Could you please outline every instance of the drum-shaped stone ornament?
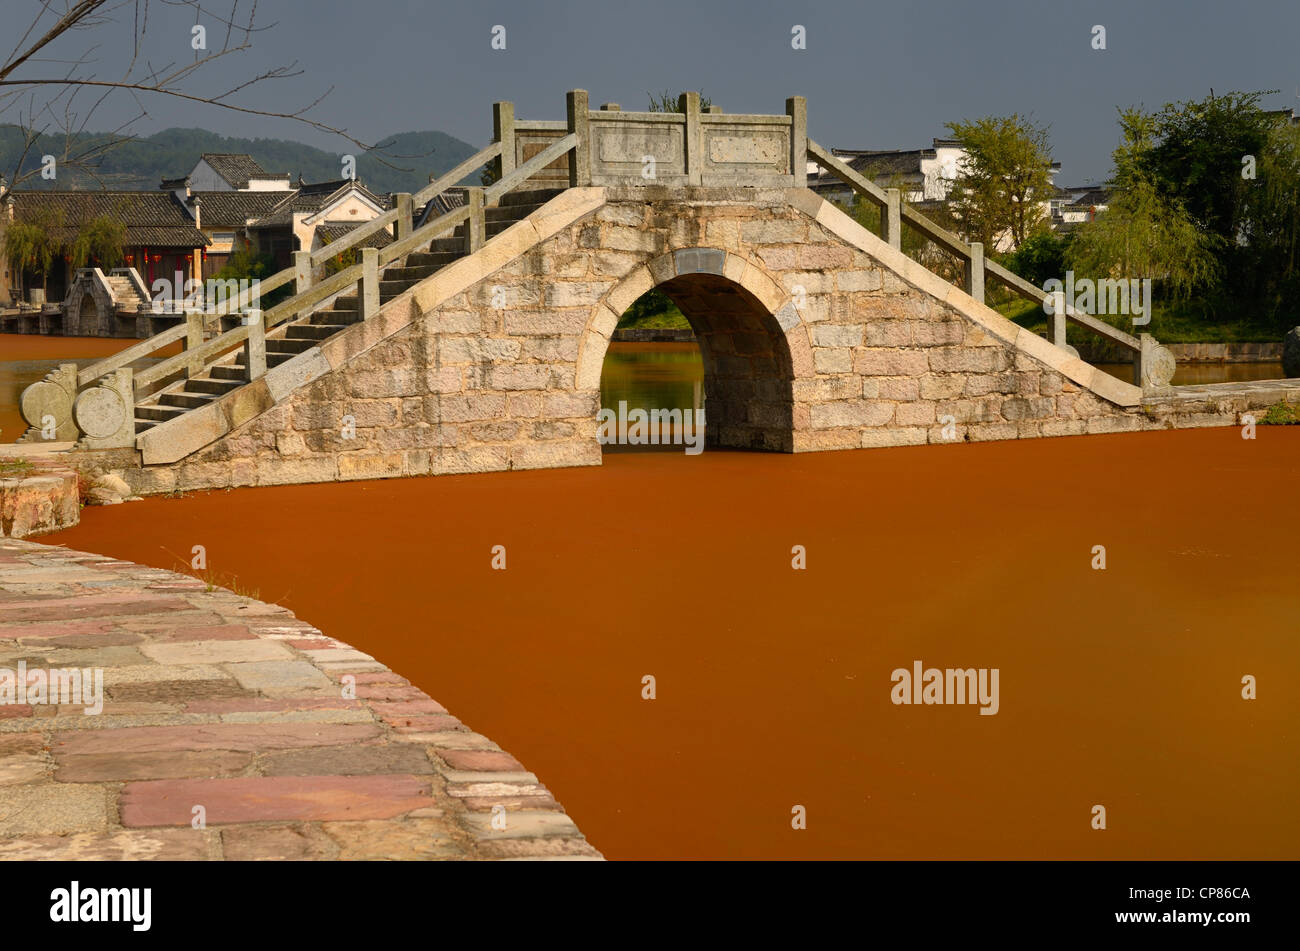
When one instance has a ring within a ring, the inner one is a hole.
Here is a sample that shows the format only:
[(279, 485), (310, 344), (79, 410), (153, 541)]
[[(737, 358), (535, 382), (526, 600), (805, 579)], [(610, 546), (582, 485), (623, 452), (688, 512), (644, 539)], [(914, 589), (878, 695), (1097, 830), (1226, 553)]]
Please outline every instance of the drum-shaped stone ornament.
[(1159, 387), (1169, 386), (1176, 369), (1176, 361), (1171, 352), (1165, 346), (1156, 346), (1153, 351), (1148, 365), (1147, 374), (1151, 385)]
[(44, 417), (53, 416), (55, 428), (62, 427), (69, 419), (71, 409), (69, 395), (65, 388), (48, 380), (42, 380), (31, 384), (23, 392), (20, 399), (20, 410), (24, 419), (29, 425), (38, 429), (44, 428)]
[(1079, 358), (1079, 351), (1071, 345), (1067, 344), (1063, 344), (1059, 347), (1073, 358)]
[(111, 388), (96, 386), (86, 390), (77, 398), (74, 408), (75, 420), (81, 432), (90, 437), (103, 438), (117, 434), (125, 421), (127, 408), (120, 394)]

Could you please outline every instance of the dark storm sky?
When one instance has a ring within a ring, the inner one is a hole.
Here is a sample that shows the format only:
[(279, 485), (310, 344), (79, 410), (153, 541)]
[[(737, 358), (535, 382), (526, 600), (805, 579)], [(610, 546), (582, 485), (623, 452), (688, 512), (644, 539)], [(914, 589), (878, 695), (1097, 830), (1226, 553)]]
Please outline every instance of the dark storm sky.
[[(1300, 109), (1300, 0), (1223, 2), (1219, 0), (1019, 0), (896, 2), (676, 0), (549, 0), (437, 3), (414, 0), (260, 0), (258, 22), (275, 27), (254, 37), (254, 49), (200, 73), (188, 88), (206, 91), (231, 84), (250, 70), (297, 60), (305, 75), (250, 89), (237, 102), (290, 110), (335, 87), (312, 115), (370, 142), (400, 131), (439, 129), (478, 145), (488, 141), (492, 100), (513, 100), (519, 117), (562, 119), (565, 89), (587, 88), (593, 105), (614, 100), (627, 109), (646, 109), (647, 90), (698, 88), (729, 112), (782, 112), (787, 95), (807, 96), (810, 135), (829, 147), (916, 148), (945, 133), (944, 121), (1021, 112), (1049, 126), (1064, 185), (1104, 178), (1117, 135), (1116, 106), (1199, 97), (1214, 91), (1279, 89), (1266, 104)], [(171, 126), (201, 126), (226, 134), (295, 138), (346, 153), (346, 143), (283, 120), (255, 119), (154, 97), (143, 101), (150, 116), (133, 128), (145, 134)], [(192, 56), (189, 46), (193, 11), (168, 8), (153, 0), (144, 51), (157, 64)], [(131, 28), (129, 5), (121, 25), (60, 39), (59, 56), (101, 41), (95, 72), (105, 78), (121, 71)], [(117, 96), (97, 114), (91, 128), (102, 129), (132, 113), (133, 103)], [(806, 26), (808, 49), (796, 52), (790, 44), (792, 25)], [(506, 26), (506, 51), (490, 49), (492, 26)], [(1091, 49), (1093, 24), (1106, 26), (1107, 50)], [(5, 7), (20, 19), (33, 0), (6, 0)], [(220, 41), (220, 28), (208, 19), (210, 46)], [(216, 0), (204, 10), (226, 12), (231, 0)], [(25, 75), (48, 74), (57, 66), (40, 63)], [(6, 56), (15, 36), (0, 38)]]

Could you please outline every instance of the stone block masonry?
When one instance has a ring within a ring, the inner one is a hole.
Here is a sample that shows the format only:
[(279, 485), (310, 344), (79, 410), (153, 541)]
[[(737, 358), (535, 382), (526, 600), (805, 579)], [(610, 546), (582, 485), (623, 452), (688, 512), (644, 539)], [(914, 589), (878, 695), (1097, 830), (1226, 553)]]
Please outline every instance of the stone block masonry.
[(645, 291), (657, 286), (672, 296), (692, 323), (704, 360), (708, 445), (796, 452), (1235, 424), (1256, 398), (1146, 399), (1138, 388), (1117, 380), (1019, 327), (906, 257), (805, 188), (647, 187), (571, 188), (486, 243), (478, 253), (447, 266), (389, 303), (375, 317), (348, 328), (203, 410), (151, 430), (141, 464), (127, 462), (123, 476), (138, 494), (194, 489), (600, 464), (596, 419), (602, 363), (620, 314)]
[[(329, 637), (281, 607), (244, 598), (185, 575), (26, 541), (0, 538), (0, 667), (58, 646), (62, 666), (103, 669), (103, 706), (99, 716), (85, 716), (81, 706), (0, 705), (0, 859), (21, 860), (407, 860), (601, 857), (534, 774), (382, 663)], [(202, 828), (193, 826), (201, 806)]]

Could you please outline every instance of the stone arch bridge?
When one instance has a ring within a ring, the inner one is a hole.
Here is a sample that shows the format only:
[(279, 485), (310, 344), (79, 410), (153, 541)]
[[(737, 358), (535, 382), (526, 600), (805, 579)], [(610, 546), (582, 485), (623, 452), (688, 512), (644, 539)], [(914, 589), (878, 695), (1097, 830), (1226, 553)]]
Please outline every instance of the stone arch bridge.
[[(709, 446), (796, 452), (1235, 424), (1242, 413), (1300, 393), (1300, 381), (1248, 386), (1169, 388), (1173, 359), (1156, 343), (1059, 306), (1049, 340), (1023, 329), (984, 305), (985, 283), (996, 282), (1039, 302), (1045, 294), (984, 257), (983, 249), (941, 229), (807, 139), (805, 101), (790, 98), (783, 115), (726, 115), (685, 94), (677, 114), (625, 113), (612, 104), (590, 110), (585, 92), (573, 91), (563, 121), (519, 121), (509, 103), (496, 103), (491, 145), (328, 250), (333, 256), (385, 228), (393, 240), (382, 249), (357, 247), (359, 263), (327, 275), (321, 253), (299, 252), (292, 266), (226, 303), (87, 368), (65, 365), (23, 393), (28, 441), (45, 440), (74, 454), (76, 465), (119, 473), (137, 494), (198, 488), (600, 464), (597, 419), (602, 362), (620, 314), (655, 286), (672, 296), (696, 331), (705, 363), (706, 439)], [(1132, 384), (1083, 362), (1064, 341), (1067, 320), (1105, 336), (1134, 354)], [(825, 168), (882, 210), (877, 235), (805, 187), (809, 162)], [(960, 284), (935, 274), (900, 251), (902, 228), (914, 228), (961, 263)], [(444, 201), (450, 187), (486, 162), (496, 169), (495, 185), (469, 189), (463, 206)], [(146, 366), (144, 358), (179, 341), (183, 352)], [(275, 291), (290, 297), (264, 310), (256, 305)]]

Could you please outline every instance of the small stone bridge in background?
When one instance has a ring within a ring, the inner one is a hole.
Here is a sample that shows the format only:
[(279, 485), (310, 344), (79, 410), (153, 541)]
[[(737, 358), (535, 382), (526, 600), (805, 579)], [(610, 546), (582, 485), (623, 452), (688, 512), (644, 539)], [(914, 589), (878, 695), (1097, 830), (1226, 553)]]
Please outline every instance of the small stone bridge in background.
[[(805, 100), (789, 98), (783, 115), (727, 115), (684, 93), (678, 114), (631, 113), (609, 104), (593, 111), (581, 90), (569, 92), (564, 121), (516, 120), (511, 103), (494, 104), (494, 142), (416, 194), (399, 196), (393, 209), (318, 252), (297, 252), (293, 266), (260, 282), (257, 293), (292, 295), (263, 311), (250, 291), (89, 366), (64, 365), (23, 393), (26, 439), (69, 454), (71, 465), (120, 475), (138, 495), (201, 488), (600, 464), (597, 418), (602, 364), (620, 314), (651, 287), (668, 293), (692, 324), (703, 356), (708, 446), (792, 452), (1228, 425), (1281, 399), (1300, 400), (1300, 380), (1190, 388), (1169, 388), (1174, 359), (1149, 335), (1132, 336), (1088, 315), (1059, 306), (1047, 340), (1007, 320), (985, 304), (985, 287), (994, 282), (1039, 303), (1046, 295), (901, 202), (897, 191), (878, 188), (808, 138)], [(880, 210), (880, 234), (871, 232), (805, 186), (810, 161), (839, 177)], [(1067, 321), (1107, 338), (1133, 354), (1133, 381), (1124, 382), (1079, 359), (1064, 337)], [(903, 228), (911, 228), (961, 263), (962, 280), (955, 285), (901, 252)], [(485, 163), (497, 179), (445, 214), (440, 195)], [(392, 229), (386, 248), (358, 248), (359, 263), (327, 276), (323, 265), (380, 229)], [(144, 367), (142, 359), (179, 342), (183, 352)]]

